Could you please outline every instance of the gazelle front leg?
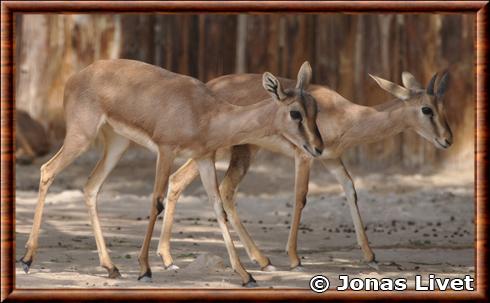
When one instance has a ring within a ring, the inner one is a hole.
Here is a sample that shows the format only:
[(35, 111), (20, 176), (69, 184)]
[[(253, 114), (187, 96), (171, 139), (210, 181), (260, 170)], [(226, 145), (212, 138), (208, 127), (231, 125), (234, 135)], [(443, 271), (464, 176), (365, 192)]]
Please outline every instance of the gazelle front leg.
[(192, 159), (190, 159), (171, 176), (170, 175), (167, 195), (166, 199), (163, 223), (157, 254), (161, 256), (165, 269), (179, 269), (173, 262), (170, 251), (170, 241), (175, 208), (178, 200), (182, 192), (199, 174), (198, 168), (196, 162)]
[(238, 234), (241, 241), (245, 248), (250, 259), (257, 262), (263, 271), (274, 271), (275, 267), (271, 265), (269, 258), (263, 255), (250, 236), (240, 220), (235, 205), (236, 192), (239, 184), (249, 169), (251, 162), (257, 151), (257, 148), (249, 145), (240, 145), (232, 147), (230, 163), (224, 178), (220, 185), (220, 193), (223, 200), (225, 211), (234, 229)]
[(147, 230), (140, 252), (138, 259), (140, 267), (140, 273), (138, 280), (144, 281), (146, 282), (151, 281), (152, 274), (148, 260), (149, 248), (155, 224), (157, 217), (162, 211), (164, 209), (163, 204), (164, 193), (166, 192), (168, 181), (174, 157), (173, 152), (166, 148), (160, 147), (159, 149), (156, 168), (156, 173), (153, 193), (152, 198), (152, 203)]
[(103, 131), (105, 144), (103, 157), (100, 160), (91, 174), (84, 188), (85, 200), (89, 213), (90, 219), (96, 242), (100, 263), (100, 265), (108, 271), (108, 278), (118, 278), (121, 276), (117, 267), (112, 262), (106, 247), (101, 228), (97, 211), (97, 197), (101, 187), (109, 174), (114, 168), (130, 144), (129, 140), (116, 134), (112, 131), (108, 129)]
[(295, 205), (293, 218), (287, 244), (287, 251), (290, 261), (290, 265), (291, 269), (301, 269), (301, 262), (297, 252), (298, 231), (301, 219), (301, 213), (306, 204), (306, 199), (308, 191), (308, 187), (310, 170), (312, 160), (301, 151), (297, 149), (295, 151)]
[(377, 269), (375, 256), (369, 245), (369, 243), (359, 211), (357, 203), (357, 196), (354, 184), (348, 172), (340, 159), (333, 160), (329, 160), (324, 162), (334, 175), (337, 180), (342, 186), (348, 202), (355, 229), (358, 244), (362, 249), (364, 260), (369, 265)]
[(217, 220), (221, 230), (229, 256), (232, 267), (240, 276), (242, 279), (243, 285), (247, 287), (253, 287), (257, 284), (252, 276), (244, 268), (240, 261), (227, 226), (226, 224), (225, 213), (219, 191), (214, 162), (214, 156), (199, 159), (197, 161), (202, 182), (205, 189), (212, 204), (217, 217)]

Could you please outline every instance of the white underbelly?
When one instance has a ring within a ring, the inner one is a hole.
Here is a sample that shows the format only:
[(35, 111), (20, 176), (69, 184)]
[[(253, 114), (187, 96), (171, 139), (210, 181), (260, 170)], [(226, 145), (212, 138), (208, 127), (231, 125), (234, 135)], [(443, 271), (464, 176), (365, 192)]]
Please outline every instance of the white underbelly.
[(108, 124), (112, 127), (115, 132), (146, 148), (158, 154), (158, 147), (154, 141), (144, 132), (136, 128), (127, 125), (111, 118), (107, 117)]

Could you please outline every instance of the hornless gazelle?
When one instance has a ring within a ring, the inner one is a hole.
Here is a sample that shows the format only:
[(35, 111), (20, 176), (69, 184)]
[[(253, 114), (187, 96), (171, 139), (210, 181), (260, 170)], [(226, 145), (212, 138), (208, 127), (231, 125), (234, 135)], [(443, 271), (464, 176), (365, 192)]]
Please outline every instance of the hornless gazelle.
[[(254, 84), (264, 87), (269, 93), (243, 107), (230, 104), (217, 97), (201, 82), (193, 78), (173, 73), (158, 67), (136, 61), (122, 59), (97, 61), (71, 77), (66, 84), (64, 94), (64, 105), (66, 124), (66, 134), (63, 145), (56, 155), (41, 167), (39, 195), (32, 228), (26, 247), (27, 251), (20, 261), (27, 273), (31, 265), (37, 246), (43, 208), (47, 191), (55, 176), (86, 150), (100, 132), (105, 142), (104, 153), (85, 185), (84, 192), (98, 251), (101, 266), (107, 269), (110, 278), (120, 277), (118, 269), (111, 260), (107, 251), (97, 213), (96, 200), (100, 187), (132, 141), (144, 146), (157, 153), (156, 174), (148, 227), (139, 256), (140, 272), (139, 279), (148, 280), (152, 278), (148, 258), (148, 250), (156, 218), (163, 208), (163, 200), (175, 154), (185, 151), (197, 164), (204, 187), (213, 206), (233, 268), (240, 276), (245, 286), (254, 286), (255, 280), (243, 267), (238, 257), (226, 224), (225, 214), (219, 192), (214, 163), (215, 152), (218, 148), (247, 143), (255, 139), (272, 135), (285, 136), (297, 147), (314, 156), (322, 154), (323, 144), (316, 124), (317, 106), (310, 94), (305, 91), (311, 79), (311, 68), (306, 61), (299, 71), (296, 87), (284, 90), (278, 80), (270, 73), (265, 73), (260, 81)], [(298, 116), (305, 120), (298, 128)]]
[[(425, 90), (409, 72), (402, 72), (403, 87), (375, 76), (371, 76), (381, 88), (396, 96), (395, 100), (372, 107), (361, 106), (348, 101), (337, 93), (323, 86), (311, 85), (309, 91), (316, 100), (319, 107), (317, 123), (326, 148), (320, 158), (342, 186), (347, 198), (356, 233), (358, 243), (362, 249), (364, 260), (371, 266), (377, 268), (374, 254), (370, 248), (358, 207), (356, 191), (353, 182), (340, 157), (345, 150), (356, 145), (380, 140), (411, 128), (439, 148), (448, 148), (452, 143), (452, 133), (447, 123), (443, 99), (448, 83), (448, 73), (434, 75)], [(226, 213), (251, 259), (256, 262), (265, 270), (273, 270), (269, 259), (261, 253), (238, 218), (234, 200), (237, 187), (249, 168), (252, 159), (259, 147), (284, 154), (295, 158), (295, 207), (287, 247), (291, 268), (302, 266), (297, 253), (297, 240), (301, 214), (306, 202), (310, 169), (313, 159), (299, 149), (294, 149), (290, 142), (277, 136), (265, 137), (251, 145), (233, 146), (229, 167), (220, 186), (220, 190)], [(260, 80), (260, 75), (247, 74), (222, 76), (207, 83), (208, 87), (216, 94), (223, 97), (237, 105), (250, 105), (252, 100), (258, 100), (265, 94), (256, 87)], [(173, 214), (176, 202), (183, 190), (198, 174), (197, 167), (193, 160), (188, 160), (170, 179), (166, 211)], [(173, 264), (170, 252), (171, 217), (166, 215), (160, 241), (160, 251), (166, 268)], [(286, 86), (291, 85), (293, 80), (280, 79)]]

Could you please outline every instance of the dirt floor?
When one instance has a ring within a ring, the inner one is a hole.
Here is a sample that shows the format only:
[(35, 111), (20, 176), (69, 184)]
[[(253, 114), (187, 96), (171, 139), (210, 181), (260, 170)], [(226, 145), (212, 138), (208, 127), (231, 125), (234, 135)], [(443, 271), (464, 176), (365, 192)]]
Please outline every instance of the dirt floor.
[[(468, 274), (474, 276), (475, 253), (474, 248), (474, 176), (472, 168), (461, 170), (442, 170), (432, 174), (371, 173), (352, 171), (358, 193), (360, 211), (366, 225), (368, 237), (379, 262), (379, 271), (361, 263), (362, 254), (357, 245), (349, 209), (340, 187), (320, 164), (316, 163), (311, 178), (308, 202), (303, 214), (299, 240), (299, 250), (305, 270), (301, 272), (290, 271), (285, 249), (292, 212), (293, 161), (261, 154), (241, 186), (238, 201), (239, 214), (258, 245), (278, 268), (277, 272), (262, 272), (248, 258), (236, 235), (232, 233), (242, 261), (261, 287), (273, 288), (290, 287), (308, 288), (310, 278), (316, 274), (322, 274), (330, 278), (333, 287), (339, 284), (337, 275), (348, 274), (352, 277), (408, 278), (410, 288), (416, 274), (427, 275), (431, 272), (439, 277), (463, 277)], [(151, 245), (150, 258), (153, 274), (153, 283), (137, 282), (138, 268), (137, 255), (145, 233), (153, 183), (155, 157), (145, 150), (134, 148), (129, 151), (109, 178), (99, 197), (99, 212), (105, 237), (113, 260), (123, 275), (122, 279), (115, 280), (107, 279), (105, 270), (99, 266), (98, 256), (81, 190), (99, 155), (93, 150), (79, 159), (56, 179), (49, 192), (45, 209), (37, 256), (29, 274), (25, 274), (18, 264), (16, 274), (16, 288), (98, 287), (144, 288), (207, 287), (220, 288), (241, 287), (240, 277), (231, 270), (225, 247), (211, 207), (199, 180), (194, 182), (184, 194), (177, 206), (172, 243), (174, 262), (182, 269), (165, 271), (156, 252), (161, 225), (161, 217), (157, 224)], [(36, 201), (40, 166), (50, 157), (45, 157), (28, 166), (16, 166), (16, 220), (17, 259), (21, 257), (31, 227)], [(218, 167), (222, 174), (227, 162), (219, 162)]]

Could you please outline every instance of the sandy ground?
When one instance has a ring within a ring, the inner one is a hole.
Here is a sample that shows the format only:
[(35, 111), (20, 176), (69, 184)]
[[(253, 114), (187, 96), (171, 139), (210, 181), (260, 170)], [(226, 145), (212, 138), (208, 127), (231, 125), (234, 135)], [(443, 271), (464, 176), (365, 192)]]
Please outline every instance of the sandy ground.
[[(310, 278), (316, 274), (322, 274), (330, 278), (333, 287), (339, 284), (338, 274), (347, 274), (351, 277), (407, 278), (411, 287), (415, 275), (435, 274), (439, 277), (463, 277), (468, 274), (474, 276), (474, 182), (472, 169), (458, 170), (444, 170), (430, 174), (401, 174), (396, 172), (372, 174), (352, 171), (358, 192), (360, 210), (366, 226), (369, 239), (380, 265), (378, 272), (361, 262), (362, 254), (357, 245), (349, 209), (340, 187), (318, 162), (312, 173), (308, 202), (303, 214), (299, 240), (299, 250), (304, 268), (303, 272), (290, 272), (285, 251), (292, 211), (293, 161), (261, 154), (242, 184), (238, 198), (239, 214), (258, 245), (279, 269), (275, 272), (262, 272), (248, 258), (235, 233), (232, 233), (242, 261), (262, 287), (272, 288), (291, 287), (308, 288)], [(44, 214), (38, 254), (28, 275), (17, 265), (16, 288), (96, 287), (146, 288), (187, 287), (241, 287), (240, 278), (231, 270), (225, 247), (211, 207), (199, 180), (194, 182), (184, 194), (177, 207), (172, 243), (173, 260), (182, 269), (165, 271), (156, 252), (161, 225), (161, 217), (157, 224), (151, 245), (150, 258), (153, 274), (153, 283), (137, 282), (138, 268), (137, 255), (145, 232), (150, 203), (155, 157), (144, 150), (135, 148), (129, 151), (109, 178), (99, 197), (99, 212), (105, 237), (113, 260), (123, 275), (122, 279), (115, 280), (107, 279), (105, 270), (99, 266), (97, 251), (81, 189), (98, 157), (95, 150), (85, 154), (57, 178), (49, 192)], [(39, 167), (50, 157), (45, 157), (28, 166), (17, 166), (16, 217), (17, 260), (23, 255), (35, 208), (39, 178)], [(222, 173), (227, 164), (221, 161), (218, 165)]]

